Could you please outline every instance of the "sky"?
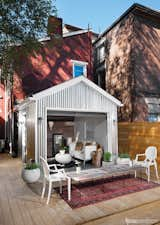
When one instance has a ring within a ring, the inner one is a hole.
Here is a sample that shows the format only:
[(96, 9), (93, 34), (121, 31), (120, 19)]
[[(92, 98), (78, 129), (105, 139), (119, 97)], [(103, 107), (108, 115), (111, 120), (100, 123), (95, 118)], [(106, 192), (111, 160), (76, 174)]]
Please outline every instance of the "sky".
[(88, 24), (90, 25), (89, 26), (94, 32), (101, 33), (108, 27), (120, 16), (134, 3), (138, 3), (156, 10), (160, 10), (160, 0), (136, 0), (138, 1), (132, 0), (56, 0), (56, 6), (58, 13), (58, 17), (62, 18), (64, 23), (80, 27), (85, 29), (88, 28)]

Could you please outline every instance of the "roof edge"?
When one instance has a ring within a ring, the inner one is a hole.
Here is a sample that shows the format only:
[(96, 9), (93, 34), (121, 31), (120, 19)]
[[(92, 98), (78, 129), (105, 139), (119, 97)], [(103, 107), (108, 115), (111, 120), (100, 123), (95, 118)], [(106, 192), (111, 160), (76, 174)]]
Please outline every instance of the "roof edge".
[(68, 80), (62, 83), (55, 86), (51, 87), (47, 89), (37, 93), (33, 95), (33, 99), (37, 100), (41, 98), (42, 96), (45, 97), (43, 96), (48, 96), (51, 91), (53, 90), (53, 92), (59, 92), (57, 91), (62, 90), (66, 88), (66, 87), (70, 87), (77, 84), (78, 83), (82, 81), (87, 85), (93, 88), (99, 92), (101, 94), (107, 98), (111, 101), (115, 103), (116, 105), (120, 107), (121, 105), (122, 107), (122, 103), (117, 99), (105, 91), (97, 85), (87, 78), (83, 76), (79, 76), (79, 77)]
[[(66, 33), (62, 35), (62, 38), (64, 38), (77, 35), (86, 33), (89, 32), (93, 32), (91, 30), (85, 29), (86, 30), (82, 30), (71, 32)], [(40, 37), (39, 42), (48, 41), (52, 40), (51, 39), (51, 38), (47, 36), (48, 37), (41, 38)]]
[(155, 14), (153, 15), (158, 16), (160, 17), (160, 12), (157, 10), (155, 10), (149, 7), (142, 5), (138, 3), (135, 3), (132, 5), (119, 17), (103, 32), (100, 35), (95, 41), (93, 44), (95, 44), (106, 34), (116, 25), (125, 17), (131, 12), (134, 10), (138, 10), (145, 11), (148, 13), (153, 14), (151, 15)]

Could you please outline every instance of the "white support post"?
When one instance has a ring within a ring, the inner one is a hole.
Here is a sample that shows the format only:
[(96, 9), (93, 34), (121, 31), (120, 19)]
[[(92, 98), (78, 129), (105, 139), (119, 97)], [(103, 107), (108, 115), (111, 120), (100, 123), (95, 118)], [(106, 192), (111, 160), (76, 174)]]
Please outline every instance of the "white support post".
[(47, 160), (47, 109), (45, 110), (44, 119), (44, 139), (45, 137), (44, 144), (45, 156), (45, 160)]
[(38, 128), (37, 113), (37, 101), (36, 99), (35, 106), (35, 161), (38, 162), (38, 146), (37, 148), (38, 142), (37, 140), (38, 134), (37, 130)]
[(115, 105), (113, 113), (113, 117), (112, 120), (113, 118), (112, 135), (113, 135), (112, 142), (113, 153), (117, 158), (118, 156), (118, 128), (117, 113), (117, 108)]
[(113, 139), (112, 134), (112, 117), (110, 113), (107, 113), (107, 151), (111, 153), (112, 155), (112, 137)]
[(108, 153), (109, 151), (112, 155), (113, 158), (113, 155), (118, 156), (118, 136), (117, 119), (117, 115), (116, 106), (114, 110), (114, 112), (110, 113), (107, 114), (107, 137), (108, 149)]

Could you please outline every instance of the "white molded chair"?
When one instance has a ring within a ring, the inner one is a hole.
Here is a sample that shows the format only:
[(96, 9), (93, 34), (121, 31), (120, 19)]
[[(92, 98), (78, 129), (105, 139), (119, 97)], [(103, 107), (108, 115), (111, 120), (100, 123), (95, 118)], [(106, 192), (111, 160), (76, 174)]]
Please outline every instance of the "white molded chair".
[[(49, 202), (51, 194), (52, 184), (54, 182), (59, 182), (60, 184), (60, 193), (62, 193), (62, 181), (67, 180), (68, 195), (68, 199), (70, 202), (71, 198), (71, 178), (67, 176), (64, 169), (58, 169), (56, 164), (54, 164), (48, 165), (47, 161), (42, 157), (40, 157), (42, 163), (44, 175), (43, 182), (43, 186), (41, 198), (44, 198), (45, 191), (46, 187), (46, 183), (48, 180), (49, 184), (49, 188), (48, 192), (47, 205)], [(54, 167), (54, 169), (50, 169), (50, 167)], [(50, 172), (53, 172), (53, 174), (50, 174)]]
[(74, 155), (75, 148), (79, 138), (80, 133), (79, 130), (76, 134), (75, 141), (71, 142), (69, 145), (69, 152), (71, 156), (75, 156)]
[[(144, 154), (137, 154), (135, 159), (133, 165), (139, 165), (145, 168), (146, 168), (146, 172), (148, 179), (148, 183), (150, 180), (150, 167), (153, 166), (154, 166), (157, 179), (159, 179), (158, 171), (157, 166), (156, 157), (157, 159), (157, 148), (154, 146), (148, 146), (150, 147), (146, 147), (148, 148), (146, 149)], [(140, 156), (145, 156), (145, 157), (144, 161), (139, 161), (138, 158)], [(135, 178), (136, 176), (136, 169), (135, 171)]]

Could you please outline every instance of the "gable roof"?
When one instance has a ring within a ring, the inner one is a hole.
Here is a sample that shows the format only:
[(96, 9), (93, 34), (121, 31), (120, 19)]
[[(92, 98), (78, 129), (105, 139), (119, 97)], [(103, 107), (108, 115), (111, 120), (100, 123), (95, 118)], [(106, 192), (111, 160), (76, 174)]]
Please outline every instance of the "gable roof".
[(125, 17), (130, 13), (135, 11), (148, 14), (149, 15), (154, 16), (160, 18), (160, 12), (158, 10), (154, 10), (150, 8), (137, 3), (133, 3), (135, 4), (131, 5), (131, 7), (130, 7), (116, 20), (101, 34), (99, 36), (95, 41), (94, 44), (96, 43), (103, 37), (115, 26)]
[(79, 76), (79, 77), (71, 79), (71, 80), (66, 81), (62, 83), (47, 89), (37, 93), (33, 95), (32, 99), (35, 100), (36, 100), (40, 99), (44, 97), (60, 91), (66, 88), (73, 87), (71, 86), (77, 85), (77, 84), (82, 82), (83, 83), (87, 86), (93, 89), (118, 106), (122, 106), (121, 102), (119, 100), (112, 96), (101, 88), (94, 83), (90, 80), (83, 76)]

